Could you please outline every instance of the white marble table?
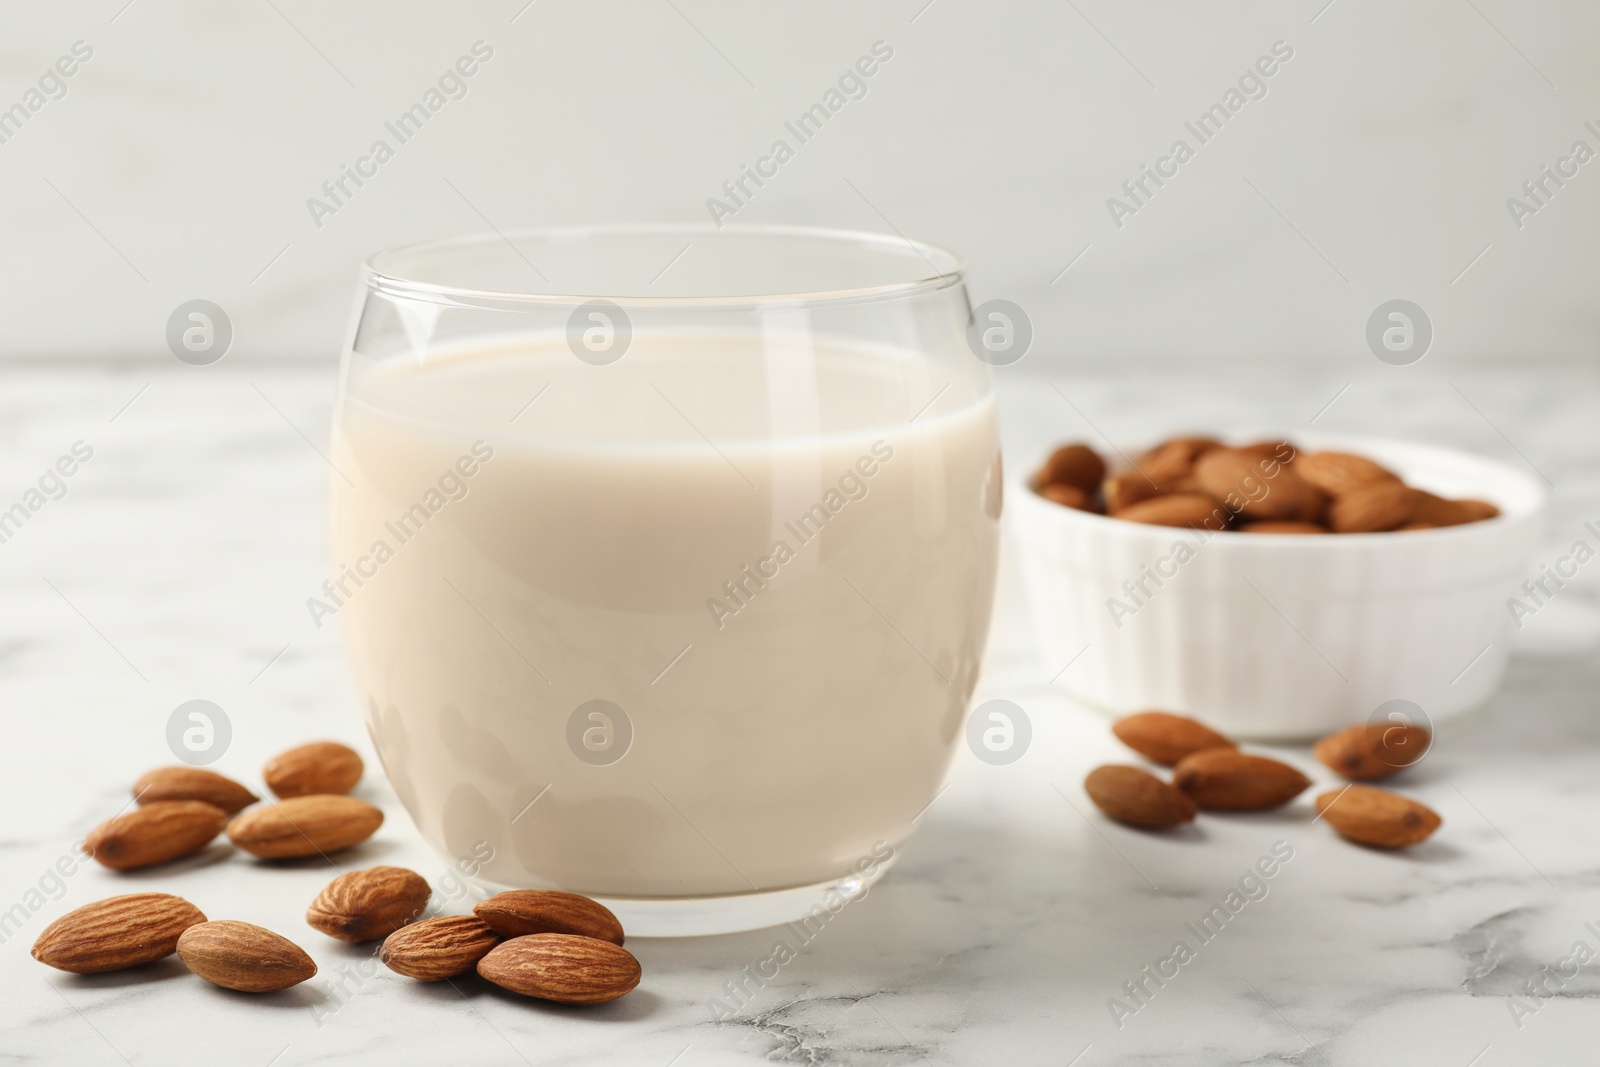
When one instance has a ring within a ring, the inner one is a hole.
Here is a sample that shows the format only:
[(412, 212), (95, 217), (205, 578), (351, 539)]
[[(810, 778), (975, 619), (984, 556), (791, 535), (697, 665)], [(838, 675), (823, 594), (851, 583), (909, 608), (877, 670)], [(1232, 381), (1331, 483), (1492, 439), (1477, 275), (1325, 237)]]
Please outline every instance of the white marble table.
[[(1443, 725), (1436, 749), (1405, 785), (1445, 817), (1429, 843), (1398, 856), (1355, 849), (1315, 824), (1306, 798), (1278, 814), (1205, 818), (1191, 831), (1161, 838), (1110, 825), (1089, 806), (1079, 783), (1095, 763), (1127, 758), (1099, 718), (1049, 689), (1057, 665), (1034, 648), (1009, 568), (980, 699), (1003, 695), (1029, 710), (1036, 738), (1021, 762), (995, 768), (961, 753), (948, 786), (886, 880), (848, 908), (727, 1022), (713, 1022), (707, 1002), (769, 952), (771, 933), (632, 943), (646, 971), (640, 990), (607, 1008), (579, 1011), (524, 1001), (476, 981), (424, 987), (371, 965), (369, 949), (336, 945), (303, 926), (303, 908), (330, 875), (322, 862), (266, 873), (221, 846), (169, 869), (118, 877), (90, 864), (55, 887), (45, 875), (86, 829), (120, 806), (136, 773), (167, 761), (165, 721), (178, 702), (202, 696), (228, 709), (236, 735), (219, 768), (250, 778), (266, 755), (311, 736), (336, 736), (368, 750), (333, 629), (312, 629), (303, 603), (323, 577), (324, 461), (331, 369), (225, 362), (212, 368), (132, 364), (0, 369), (0, 509), (81, 438), (94, 457), (0, 549), (0, 722), (0, 913), (9, 914), (0, 953), (0, 1062), (52, 1064), (619, 1063), (687, 1067), (728, 1063), (1305, 1064), (1469, 1067), (1593, 1061), (1600, 960), (1517, 1019), (1512, 997), (1583, 942), (1600, 953), (1600, 808), (1596, 574), (1585, 574), (1523, 631), (1506, 688), (1486, 709)], [(1600, 375), (1569, 368), (1475, 371), (1425, 363), (1414, 369), (1335, 367), (1286, 381), (1269, 367), (1032, 378), (1012, 367), (1001, 381), (1009, 463), (1030, 462), (1047, 441), (1068, 437), (1135, 439), (1182, 426), (1302, 425), (1430, 439), (1534, 464), (1557, 486), (1551, 540), (1568, 544), (1583, 519), (1600, 517)], [(320, 976), (288, 993), (252, 998), (206, 986), (172, 960), (133, 972), (77, 978), (35, 964), (27, 950), (45, 923), (74, 906), (129, 889), (180, 891), (214, 917), (241, 916), (296, 936), (318, 960)], [(351, 861), (408, 864), (433, 879), (442, 869), (375, 772), (360, 789), (391, 818)], [(1280, 841), (1293, 856), (1222, 932), (1203, 945), (1186, 929)], [(1182, 938), (1195, 957), (1117, 1023), (1107, 1003)], [(1280, 753), (1326, 782), (1303, 748)]]

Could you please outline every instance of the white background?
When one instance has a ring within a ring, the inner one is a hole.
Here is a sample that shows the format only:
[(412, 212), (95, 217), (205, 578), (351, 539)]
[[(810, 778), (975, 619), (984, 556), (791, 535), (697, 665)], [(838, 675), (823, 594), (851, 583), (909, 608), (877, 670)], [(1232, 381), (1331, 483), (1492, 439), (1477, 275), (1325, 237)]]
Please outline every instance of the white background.
[[(1505, 201), (1580, 138), (1600, 149), (1584, 120), (1600, 121), (1600, 11), (1593, 4), (1486, 0), (1252, 2), (1222, 5), (962, 0), (756, 4), (701, 0), (310, 3), (305, 0), (102, 0), (94, 3), (8, 4), (0, 15), (0, 109), (14, 103), (75, 40), (89, 42), (95, 57), (0, 150), (0, 352), (7, 356), (165, 356), (165, 319), (180, 302), (203, 296), (225, 307), (236, 326), (232, 359), (336, 358), (360, 260), (377, 248), (447, 232), (548, 224), (706, 219), (705, 202), (880, 39), (895, 57), (738, 215), (738, 222), (800, 222), (900, 232), (950, 246), (968, 256), (974, 301), (1003, 296), (1027, 307), (1039, 328), (1030, 363), (1052, 370), (1096, 360), (1294, 358), (1371, 367), (1364, 322), (1378, 303), (1403, 296), (1428, 310), (1438, 334), (1429, 360), (1591, 358), (1596, 350), (1600, 161), (1590, 164), (1519, 230)], [(495, 57), (338, 215), (315, 227), (305, 203), (480, 38)], [(1147, 206), (1117, 229), (1105, 204), (1280, 39), (1295, 56)]]

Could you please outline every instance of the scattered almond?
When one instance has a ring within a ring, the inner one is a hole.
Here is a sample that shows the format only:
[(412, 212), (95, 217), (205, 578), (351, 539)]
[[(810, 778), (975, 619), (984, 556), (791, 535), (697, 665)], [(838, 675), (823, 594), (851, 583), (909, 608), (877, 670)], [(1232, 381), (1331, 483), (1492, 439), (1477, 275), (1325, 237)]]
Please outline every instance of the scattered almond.
[(176, 943), (179, 956), (192, 972), (215, 985), (242, 992), (275, 992), (298, 984), (317, 974), (317, 966), (305, 952), (291, 941), (267, 929), (245, 922), (222, 920), (200, 923), (185, 930)]
[(420, 915), (426, 907), (431, 891), (426, 879), (409, 869), (390, 866), (376, 866), (342, 874), (328, 884), (309, 907), (306, 918), (309, 925), (336, 939), (356, 943), (384, 938)]
[(1094, 450), (1083, 444), (1070, 444), (1056, 449), (1047, 460), (1040, 474), (1042, 484), (1056, 484), (1073, 486), (1087, 493), (1093, 493), (1099, 486), (1106, 473), (1106, 466), (1103, 460)]
[(1225, 511), (1209, 496), (1192, 493), (1179, 493), (1152, 498), (1129, 506), (1119, 511), (1116, 517), (1125, 521), (1154, 525), (1181, 527), (1220, 529), (1224, 522)]
[(176, 950), (181, 935), (192, 926), (207, 922), (204, 914), (184, 898), (162, 893), (140, 893), (113, 897), (82, 906), (50, 923), (32, 946), (32, 956), (41, 963), (68, 972), (84, 974), (102, 973), (138, 966), (168, 956)]
[(238, 848), (262, 858), (295, 858), (322, 855), (357, 844), (371, 835), (383, 823), (383, 814), (379, 809), (356, 798), (334, 795), (313, 795), (287, 799), (248, 810), (236, 816), (227, 826), (228, 836)]
[(1310, 785), (1310, 780), (1296, 768), (1266, 757), (1245, 754), (1229, 748), (1214, 748), (1188, 755), (1175, 766), (1173, 783), (1191, 798), (1202, 810), (1253, 811), (1278, 807), (1288, 802)]
[(1380, 848), (1399, 848), (1419, 843), (1431, 835), (1441, 824), (1441, 817), (1423, 804), (1387, 790), (1370, 786), (1352, 785), (1340, 790), (1331, 791), (1317, 796), (1316, 806), (1319, 813), (1341, 836), (1358, 843)]
[(1375, 481), (1349, 490), (1335, 497), (1328, 508), (1328, 524), (1335, 533), (1368, 533), (1394, 530), (1411, 519), (1415, 505), (1415, 492), (1399, 481)]
[(619, 998), (638, 986), (642, 970), (633, 954), (610, 942), (587, 937), (555, 933), (543, 933), (513, 938), (493, 948), (476, 964), (479, 975), (491, 982), (519, 994), (570, 1004), (600, 1004)]
[(171, 861), (200, 851), (221, 832), (227, 822), (227, 813), (211, 804), (190, 800), (165, 800), (153, 802), (116, 816), (95, 828), (84, 839), (84, 849), (103, 865), (116, 870), (132, 870)]
[(133, 786), (133, 793), (138, 804), (145, 805), (161, 801), (190, 800), (205, 802), (231, 815), (258, 801), (259, 797), (243, 785), (227, 777), (202, 768), (186, 766), (170, 766), (153, 770), (140, 777)]
[(1084, 789), (1091, 799), (1105, 814), (1118, 821), (1143, 828), (1162, 829), (1193, 821), (1197, 807), (1190, 798), (1174, 787), (1139, 768), (1119, 765), (1105, 765), (1095, 769), (1085, 778)]
[(1192, 753), (1213, 748), (1236, 748), (1234, 742), (1192, 718), (1159, 711), (1147, 711), (1121, 717), (1112, 724), (1112, 731), (1124, 744), (1157, 763), (1170, 767)]
[(590, 937), (620, 945), (624, 942), (623, 928), (613, 913), (598, 902), (577, 894), (550, 890), (512, 890), (499, 893), (475, 905), (474, 914), (498, 934), (509, 937), (543, 933), (559, 933)]
[(357, 752), (337, 742), (323, 741), (299, 746), (282, 753), (267, 762), (263, 769), (263, 779), (274, 794), (281, 798), (323, 794), (347, 794), (361, 779), (365, 765)]
[(1427, 728), (1406, 724), (1369, 723), (1351, 726), (1321, 739), (1313, 749), (1314, 756), (1327, 767), (1350, 780), (1367, 781), (1384, 778), (1417, 763), (1428, 750), (1432, 736)]
[(501, 939), (481, 920), (473, 916), (452, 916), (422, 920), (397, 930), (385, 939), (379, 953), (381, 961), (394, 972), (422, 981), (436, 981), (470, 971)]

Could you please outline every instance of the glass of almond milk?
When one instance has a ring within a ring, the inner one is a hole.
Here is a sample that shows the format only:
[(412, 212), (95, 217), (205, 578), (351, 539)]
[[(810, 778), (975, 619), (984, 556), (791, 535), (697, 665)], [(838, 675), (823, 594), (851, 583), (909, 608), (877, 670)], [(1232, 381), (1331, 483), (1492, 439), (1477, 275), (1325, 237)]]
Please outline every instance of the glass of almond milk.
[(999, 444), (988, 367), (968, 345), (969, 306), (959, 259), (945, 250), (896, 237), (798, 228), (682, 226), (496, 232), (400, 247), (371, 258), (342, 368), (332, 451), (332, 574), (313, 613), (341, 628), (373, 740), (392, 785), (426, 839), (482, 879), (482, 888), (553, 887), (602, 899), (637, 936), (714, 933), (799, 921), (811, 928), (863, 893), (888, 866), (939, 789), (957, 744), (985, 645), (995, 583), (1001, 491)]

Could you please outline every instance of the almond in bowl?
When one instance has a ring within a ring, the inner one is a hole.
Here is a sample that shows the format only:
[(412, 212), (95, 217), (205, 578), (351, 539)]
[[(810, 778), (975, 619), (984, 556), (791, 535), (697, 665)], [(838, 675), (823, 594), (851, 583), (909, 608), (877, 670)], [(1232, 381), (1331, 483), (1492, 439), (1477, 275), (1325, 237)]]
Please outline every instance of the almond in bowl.
[(1132, 522), (1262, 534), (1367, 533), (1427, 529), (1487, 520), (1499, 515), (1499, 507), (1485, 500), (1444, 498), (1406, 484), (1402, 478), (1372, 458), (1339, 450), (1303, 451), (1287, 440), (1228, 446), (1210, 437), (1172, 438), (1141, 453), (1129, 469), (1111, 471), (1090, 445), (1076, 443), (1057, 447), (1030, 483), (1036, 495), (1060, 505)]
[[(1546, 500), (1542, 483), (1523, 469), (1450, 449), (1382, 439), (1308, 433), (1234, 438), (1204, 435), (1173, 438), (1134, 453), (1133, 465), (1110, 463), (1095, 490), (1084, 488), (1093, 464), (1074, 448), (1072, 463), (1045, 467), (1043, 456), (1012, 477), (1009, 521), (1042, 650), (1056, 665), (1072, 662), (1056, 683), (1083, 702), (1118, 715), (1159, 706), (1185, 708), (1234, 738), (1310, 740), (1366, 718), (1381, 704), (1398, 696), (1414, 701), (1436, 720), (1477, 705), (1495, 691), (1504, 672), (1512, 623), (1506, 601), (1535, 569)], [(1067, 488), (1045, 478), (1068, 468), (1077, 480)]]

